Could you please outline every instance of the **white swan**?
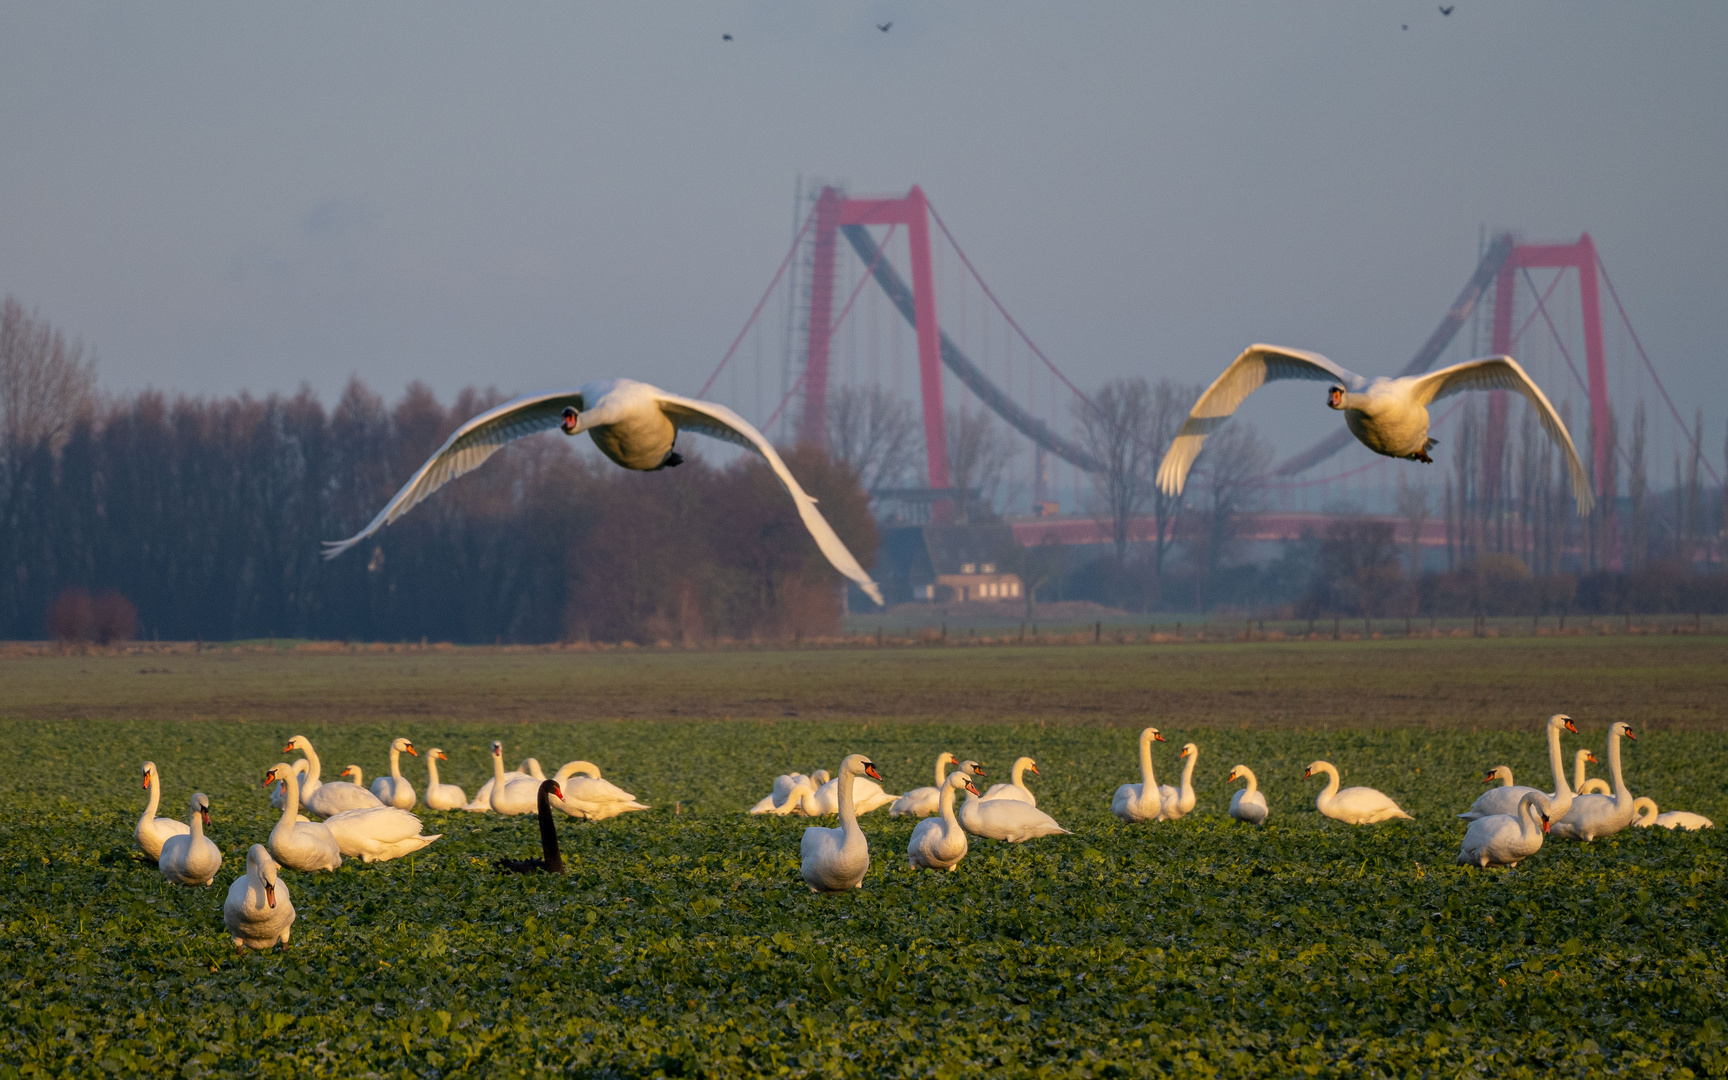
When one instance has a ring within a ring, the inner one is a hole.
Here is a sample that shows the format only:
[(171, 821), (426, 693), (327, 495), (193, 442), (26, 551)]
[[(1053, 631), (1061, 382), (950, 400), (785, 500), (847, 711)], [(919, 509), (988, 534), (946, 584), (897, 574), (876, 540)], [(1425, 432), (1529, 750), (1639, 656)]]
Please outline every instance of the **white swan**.
[(1257, 825), (1264, 823), (1269, 815), (1269, 808), (1264, 794), (1259, 791), (1255, 774), (1245, 765), (1234, 766), (1226, 781), (1233, 782), (1239, 778), (1246, 779), (1246, 787), (1235, 792), (1232, 797), (1229, 810), (1230, 816), (1238, 820)]
[(1318, 771), (1328, 775), (1329, 781), (1318, 797), (1316, 804), (1320, 814), (1351, 824), (1373, 824), (1396, 818), (1412, 818), (1389, 797), (1375, 789), (1364, 787), (1351, 787), (1339, 791), (1340, 773), (1331, 763), (1317, 760), (1310, 764), (1304, 774), (1305, 780)]
[(563, 765), (552, 778), (558, 782), (563, 796), (555, 803), (569, 815), (595, 821), (604, 820), (627, 812), (651, 809), (649, 805), (639, 802), (632, 793), (627, 792), (601, 777), (598, 766), (588, 761), (575, 761)]
[(231, 885), (224, 904), (224, 922), (238, 951), (248, 947), (258, 950), (267, 950), (279, 943), (287, 945), (296, 915), (287, 885), (279, 879), (277, 863), (263, 845), (253, 844), (248, 850), (246, 872)]
[(1694, 831), (1713, 827), (1712, 820), (1702, 815), (1682, 811), (1658, 812), (1658, 807), (1654, 800), (1648, 797), (1639, 797), (1633, 802), (1637, 816), (1632, 824), (1637, 827), (1646, 827), (1659, 826), (1672, 830), (1678, 828), (1687, 831)]
[(469, 801), (461, 786), (441, 783), (436, 764), (438, 760), (448, 760), (446, 754), (440, 748), (430, 748), (426, 760), (429, 778), (425, 801), (429, 809), (446, 811), (463, 810)]
[(144, 790), (148, 793), (146, 806), (136, 828), (135, 834), (141, 850), (151, 859), (159, 860), (165, 840), (173, 836), (189, 834), (190, 826), (175, 819), (157, 817), (161, 785), (157, 767), (153, 761), (145, 761), (142, 767)]
[[(840, 805), (839, 792), (841, 778), (836, 776), (815, 789), (812, 793), (804, 797), (799, 807), (808, 817), (826, 816), (838, 813)], [(891, 806), (899, 796), (885, 792), (879, 783), (862, 777), (854, 777), (852, 781), (856, 812), (860, 814), (870, 813), (885, 806)]]
[(164, 878), (174, 884), (208, 886), (220, 868), (222, 857), (220, 849), (203, 834), (209, 823), (209, 799), (204, 793), (195, 793), (190, 800), (188, 832), (168, 837), (163, 844), (158, 860), (158, 866)]
[(389, 751), (390, 776), (376, 778), (369, 789), (381, 804), (402, 809), (413, 809), (417, 800), (416, 793), (410, 782), (401, 775), (399, 757), (404, 752), (414, 756), (419, 756), (409, 739), (397, 738), (392, 741)]
[[(1574, 794), (1566, 779), (1560, 736), (1562, 730), (1578, 733), (1572, 718), (1564, 714), (1553, 714), (1545, 724), (1551, 770), (1555, 786), (1553, 793), (1542, 792), (1550, 800), (1546, 810), (1556, 822), (1570, 809)], [(1527, 786), (1503, 786), (1493, 788), (1479, 796), (1468, 810), (1455, 816), (1463, 820), (1473, 821), (1486, 816), (1508, 816), (1516, 814), (1518, 805), (1524, 794), (1539, 789)]]
[(269, 853), (281, 864), (296, 870), (311, 872), (339, 869), (342, 859), (340, 846), (326, 824), (302, 820), (299, 816), (299, 796), (297, 771), (286, 763), (277, 763), (266, 773), (265, 786), (278, 782), (284, 785), (286, 796), (281, 817), (269, 836)]
[(421, 819), (409, 811), (380, 805), (374, 807), (345, 811), (329, 818), (323, 823), (335, 839), (343, 856), (361, 858), (363, 862), (386, 861), (420, 850), (440, 838), (442, 834), (423, 835)]
[(1367, 448), (1384, 456), (1430, 462), (1427, 450), (1437, 442), (1429, 437), (1428, 405), (1436, 400), (1466, 390), (1510, 390), (1522, 394), (1531, 405), (1548, 435), (1564, 451), (1579, 517), (1587, 516), (1593, 504), (1589, 478), (1562, 420), (1540, 388), (1509, 355), (1479, 358), (1421, 375), (1370, 379), (1346, 370), (1318, 353), (1255, 343), (1236, 358), (1199, 398), (1160, 463), (1156, 483), (1167, 495), (1178, 496), (1208, 434), (1222, 425), (1248, 396), (1268, 381), (1299, 379), (1333, 383), (1327, 402), (1330, 408), (1343, 412), (1347, 428)]
[(506, 776), (503, 764), (503, 746), (500, 740), (493, 740), (491, 746), (494, 774), (490, 796), (492, 809), (503, 815), (517, 815), (537, 812), (538, 791), (544, 777), (537, 779), (530, 775), (520, 779), (510, 779)]
[[(541, 782), (545, 779), (537, 759), (530, 757), (522, 760), (516, 769), (505, 772), (505, 781), (513, 781), (531, 778)], [(494, 784), (493, 778), (488, 777), (476, 794), (473, 800), (461, 809), (468, 811), (485, 813), (491, 810), (491, 794)]]
[(890, 806), (889, 813), (890, 818), (908, 815), (923, 817), (939, 812), (942, 786), (946, 780), (946, 766), (958, 762), (952, 753), (944, 751), (936, 756), (934, 770), (936, 785), (912, 789), (904, 793)]
[[(1043, 836), (1070, 834), (1045, 812), (1018, 800), (1008, 799), (985, 800), (969, 792), (957, 815), (961, 825), (968, 833), (1015, 844)], [(956, 772), (971, 777), (983, 775), (977, 762), (968, 760), (960, 763)]]
[(999, 783), (991, 786), (981, 797), (986, 800), (993, 800), (1007, 798), (1023, 802), (1036, 807), (1036, 797), (1024, 784), (1024, 775), (1028, 771), (1041, 776), (1034, 759), (1029, 757), (1021, 757), (1016, 759), (1011, 770), (1011, 779), (1009, 783)]
[[(1167, 785), (1160, 787), (1156, 781), (1151, 754), (1152, 741), (1165, 742), (1161, 732), (1156, 727), (1146, 727), (1140, 735), (1139, 748), (1142, 782), (1138, 784), (1124, 784), (1118, 787), (1113, 797), (1112, 812), (1120, 819), (1131, 822), (1164, 820), (1167, 816), (1166, 809), (1175, 810), (1182, 794), (1177, 789)], [(1187, 767), (1191, 773), (1191, 761)]]
[(969, 775), (957, 772), (944, 781), (939, 795), (938, 806), (939, 816), (920, 821), (911, 834), (907, 849), (910, 869), (933, 869), (953, 871), (969, 850), (966, 833), (955, 815), (954, 800), (958, 791), (964, 790), (975, 796), (979, 794)]
[(330, 817), (336, 814), (353, 810), (378, 808), (384, 804), (360, 783), (364, 775), (358, 765), (348, 765), (341, 771), (340, 776), (353, 778), (353, 782), (334, 781), (322, 784), (308, 796), (302, 787), (301, 802), (306, 808), (323, 817)]
[[(1166, 820), (1176, 820), (1192, 812), (1197, 803), (1197, 797), (1192, 782), (1192, 778), (1199, 752), (1196, 743), (1185, 743), (1178, 756), (1185, 759), (1177, 797), (1173, 805), (1166, 805), (1163, 810), (1163, 815)], [(1161, 788), (1160, 793), (1162, 798), (1165, 789)]]
[[(279, 810), (283, 807), (286, 793), (286, 786), (285, 782), (279, 782), (271, 792), (270, 801), (272, 807)], [(309, 772), (309, 763), (302, 757), (293, 763), (293, 767), (303, 782), (305, 777)]]
[(1499, 785), (1503, 787), (1515, 787), (1512, 768), (1506, 765), (1498, 765), (1487, 774), (1482, 783), (1486, 785), (1499, 781)]
[(1491, 865), (1504, 865), (1515, 868), (1518, 862), (1533, 855), (1541, 848), (1544, 835), (1552, 825), (1546, 808), (1550, 801), (1543, 793), (1527, 790), (1520, 798), (1516, 815), (1492, 815), (1477, 819), (1471, 823), (1461, 843), (1460, 852), (1455, 861), (1460, 866), (1478, 866), (1484, 869)]
[(750, 814), (769, 814), (782, 813), (787, 798), (798, 783), (808, 779), (803, 773), (790, 773), (777, 776), (770, 792), (749, 809)]
[(874, 763), (862, 754), (851, 754), (842, 761), (835, 779), (847, 784), (838, 797), (839, 827), (810, 826), (804, 831), (801, 841), (801, 876), (813, 892), (835, 892), (860, 887), (869, 865), (868, 841), (858, 823), (853, 780), (861, 776), (881, 779)]
[(1568, 812), (1553, 823), (1549, 834), (1557, 838), (1587, 842), (1619, 832), (1630, 826), (1635, 815), (1634, 799), (1622, 775), (1620, 738), (1636, 741), (1631, 726), (1623, 722), (1614, 722), (1610, 727), (1607, 750), (1608, 764), (1614, 795), (1581, 795), (1574, 799)]
[(833, 568), (859, 586), (879, 606), (884, 603), (879, 589), (842, 542), (766, 437), (728, 407), (675, 395), (632, 379), (593, 382), (573, 391), (556, 391), (522, 396), (485, 412), (462, 424), (361, 532), (343, 541), (325, 542), (324, 558), (333, 558), (398, 518), (449, 481), (476, 468), (506, 444), (524, 436), (559, 429), (568, 437), (586, 431), (603, 454), (620, 466), (637, 471), (655, 471), (683, 463), (674, 446), (680, 431), (693, 431), (742, 446), (764, 458), (790, 495), (804, 524)]
[(1608, 782), (1600, 778), (1588, 778), (1586, 774), (1586, 763), (1598, 763), (1592, 751), (1586, 748), (1580, 748), (1575, 756), (1573, 785), (1578, 794), (1609, 794), (1612, 790)]
[(300, 751), (304, 756), (306, 768), (300, 783), (300, 793), (303, 804), (322, 785), (321, 774), (321, 762), (310, 741), (305, 735), (295, 735), (283, 749), (284, 754)]

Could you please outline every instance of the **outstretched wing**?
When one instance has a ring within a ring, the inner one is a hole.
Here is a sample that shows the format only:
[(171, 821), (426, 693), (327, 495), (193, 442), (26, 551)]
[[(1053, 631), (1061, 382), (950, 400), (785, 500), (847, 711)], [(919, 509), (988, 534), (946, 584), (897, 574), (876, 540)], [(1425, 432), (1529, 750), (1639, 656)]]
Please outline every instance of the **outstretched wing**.
[(1182, 493), (1186, 478), (1208, 435), (1224, 423), (1247, 397), (1267, 382), (1281, 380), (1309, 380), (1335, 383), (1355, 392), (1365, 388), (1367, 380), (1316, 353), (1255, 343), (1237, 357), (1199, 398), (1162, 460), (1157, 475), (1158, 488), (1170, 496)]
[(1565, 453), (1579, 516), (1586, 516), (1594, 505), (1590, 478), (1560, 417), (1545, 394), (1512, 357), (1503, 355), (1471, 360), (1417, 377), (1412, 400), (1424, 406), (1437, 399), (1468, 390), (1509, 390), (1521, 394), (1531, 405), (1546, 432)]
[(656, 399), (662, 411), (678, 430), (694, 431), (750, 449), (765, 459), (792, 497), (803, 522), (825, 556), (835, 569), (854, 582), (880, 606), (884, 604), (880, 589), (859, 564), (817, 508), (815, 499), (805, 492), (768, 440), (743, 418), (725, 406), (657, 391)]
[(448, 482), (478, 467), (507, 443), (532, 434), (559, 428), (566, 407), (585, 408), (579, 391), (567, 390), (522, 396), (498, 406), (467, 421), (420, 468), (363, 530), (346, 540), (325, 542), (323, 555), (327, 560), (335, 557), (397, 519)]

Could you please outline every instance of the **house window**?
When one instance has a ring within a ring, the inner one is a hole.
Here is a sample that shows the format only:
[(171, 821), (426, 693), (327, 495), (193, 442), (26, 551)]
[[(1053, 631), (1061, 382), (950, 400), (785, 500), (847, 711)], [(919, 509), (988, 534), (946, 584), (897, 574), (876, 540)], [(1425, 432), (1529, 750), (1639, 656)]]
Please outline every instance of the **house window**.
[(1009, 594), (1012, 597), (1017, 597), (1019, 594), (1019, 586), (1018, 582), (1010, 582), (1008, 586)]
[(984, 563), (981, 567), (981, 572), (985, 574), (992, 574), (996, 572), (995, 564), (991, 563)]
[(972, 563), (964, 563), (961, 567), (962, 574), (972, 574), (976, 572), (976, 564)]

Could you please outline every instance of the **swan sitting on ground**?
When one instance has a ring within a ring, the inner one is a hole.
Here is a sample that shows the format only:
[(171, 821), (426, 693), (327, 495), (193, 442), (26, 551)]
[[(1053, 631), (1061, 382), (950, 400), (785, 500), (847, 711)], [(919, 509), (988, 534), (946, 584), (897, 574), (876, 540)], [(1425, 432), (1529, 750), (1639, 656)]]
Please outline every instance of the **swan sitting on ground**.
[[(1019, 843), (1034, 838), (1071, 833), (1047, 813), (1025, 803), (1010, 799), (985, 800), (969, 792), (958, 814), (960, 823), (969, 833), (1010, 843)], [(973, 760), (960, 763), (957, 772), (973, 777), (982, 775), (982, 769)]]
[(835, 778), (846, 785), (838, 794), (839, 827), (810, 826), (804, 831), (801, 841), (801, 876), (813, 892), (834, 892), (861, 887), (870, 859), (867, 839), (857, 821), (854, 779), (865, 775), (880, 782), (880, 775), (872, 761), (863, 754), (851, 754), (842, 761)]
[[(284, 806), (286, 787), (285, 782), (278, 782), (270, 796), (270, 800), (272, 807), (279, 810)], [(303, 758), (295, 761), (293, 767), (304, 785), (305, 777), (309, 774), (310, 766), (307, 760)]]
[(370, 787), (371, 792), (382, 804), (410, 811), (416, 804), (416, 794), (411, 784), (400, 773), (400, 754), (404, 752), (414, 756), (419, 756), (409, 739), (397, 738), (392, 741), (389, 751), (390, 776), (375, 778)]
[(936, 756), (934, 771), (936, 785), (912, 789), (902, 794), (890, 807), (889, 817), (909, 815), (924, 817), (938, 812), (940, 808), (940, 794), (946, 779), (946, 766), (958, 762), (953, 754), (945, 751)]
[(1140, 784), (1124, 784), (1119, 786), (1113, 797), (1112, 812), (1123, 821), (1135, 822), (1162, 819), (1163, 791), (1169, 791), (1175, 800), (1180, 794), (1167, 786), (1161, 790), (1156, 781), (1151, 754), (1151, 743), (1166, 741), (1158, 728), (1148, 727), (1141, 732), (1139, 740), (1139, 752), (1142, 780)]
[(277, 763), (266, 773), (264, 784), (280, 783), (284, 785), (286, 793), (282, 816), (270, 833), (268, 846), (270, 853), (280, 864), (299, 871), (313, 872), (339, 869), (342, 859), (340, 847), (326, 825), (306, 820), (299, 815), (298, 772), (286, 763)]
[(238, 951), (248, 947), (258, 950), (267, 950), (278, 944), (287, 945), (296, 915), (287, 886), (278, 877), (278, 865), (263, 845), (253, 844), (248, 851), (246, 872), (231, 885), (224, 904), (224, 922)]
[(209, 823), (209, 798), (203, 793), (195, 793), (190, 800), (187, 832), (166, 838), (158, 858), (158, 866), (164, 878), (170, 882), (185, 885), (209, 886), (220, 867), (223, 858), (220, 849), (203, 834)]
[(1226, 781), (1233, 782), (1239, 778), (1246, 779), (1246, 787), (1235, 792), (1232, 797), (1229, 810), (1230, 817), (1255, 825), (1263, 824), (1269, 815), (1269, 808), (1264, 794), (1259, 791), (1255, 774), (1245, 765), (1234, 766)]
[[(511, 782), (524, 779), (533, 779), (538, 782), (546, 779), (536, 758), (529, 757), (523, 759), (516, 768), (505, 773), (506, 780)], [(490, 812), (492, 808), (491, 803), (491, 794), (494, 784), (494, 778), (488, 777), (471, 801), (461, 809), (472, 812)]]
[(1501, 787), (1510, 787), (1514, 786), (1513, 772), (1510, 766), (1504, 765), (1498, 765), (1488, 772), (1482, 783), (1486, 785), (1499, 781)]
[(1009, 783), (999, 783), (991, 786), (982, 796), (983, 800), (1014, 799), (1036, 807), (1036, 797), (1024, 784), (1024, 774), (1029, 771), (1035, 775), (1041, 775), (1033, 758), (1021, 757), (1014, 762)]
[(301, 801), (306, 808), (326, 818), (350, 810), (379, 808), (384, 804), (360, 783), (363, 775), (358, 766), (350, 765), (344, 768), (340, 775), (344, 777), (353, 777), (353, 782), (334, 781), (322, 784), (308, 796), (302, 788)]
[(520, 779), (510, 779), (506, 776), (503, 764), (503, 746), (500, 740), (493, 740), (491, 746), (494, 774), (490, 796), (492, 810), (508, 816), (535, 812), (540, 784), (545, 777), (537, 779), (530, 775)]
[(574, 761), (566, 764), (559, 769), (553, 778), (560, 786), (562, 793), (556, 804), (569, 815), (595, 821), (604, 820), (627, 812), (651, 809), (649, 805), (639, 802), (634, 795), (601, 778), (599, 767), (588, 761)]
[(770, 792), (749, 809), (749, 814), (767, 814), (782, 813), (788, 797), (797, 785), (808, 778), (802, 773), (790, 773), (777, 776)]
[[(1562, 729), (1577, 734), (1577, 729), (1571, 718), (1564, 714), (1554, 714), (1545, 722), (1550, 764), (1556, 790), (1546, 794), (1549, 800), (1547, 811), (1556, 822), (1569, 810), (1574, 794), (1566, 779), (1560, 736)], [(1466, 821), (1473, 821), (1486, 816), (1507, 816), (1515, 814), (1524, 793), (1540, 790), (1529, 786), (1503, 786), (1493, 788), (1479, 796), (1468, 810), (1455, 816)]]
[[(880, 783), (860, 776), (852, 779), (856, 813), (865, 814), (893, 804), (900, 796), (885, 792)], [(812, 794), (804, 798), (800, 807), (805, 814), (812, 817), (833, 815), (839, 812), (839, 789), (841, 778), (837, 776), (815, 788)]]
[(1586, 763), (1598, 763), (1592, 751), (1586, 748), (1580, 748), (1575, 755), (1573, 786), (1578, 794), (1610, 794), (1612, 790), (1608, 782), (1600, 778), (1588, 778), (1586, 774)]
[(1313, 352), (1256, 343), (1239, 355), (1199, 398), (1162, 459), (1155, 480), (1166, 495), (1181, 495), (1187, 476), (1208, 434), (1222, 425), (1248, 396), (1269, 381), (1297, 379), (1332, 383), (1326, 404), (1343, 413), (1347, 430), (1372, 451), (1389, 457), (1431, 462), (1427, 451), (1437, 442), (1428, 436), (1430, 421), (1427, 406), (1435, 400), (1466, 390), (1511, 390), (1525, 396), (1551, 440), (1561, 448), (1569, 471), (1578, 515), (1584, 518), (1594, 505), (1589, 478), (1563, 422), (1541, 390), (1511, 356), (1495, 356), (1471, 360), (1426, 374), (1368, 380)]
[(177, 835), (187, 835), (190, 831), (189, 825), (174, 819), (157, 817), (156, 812), (159, 806), (161, 785), (157, 767), (153, 761), (145, 761), (142, 766), (143, 788), (148, 794), (146, 806), (136, 828), (135, 834), (141, 850), (151, 859), (159, 860), (165, 840)]
[(790, 495), (806, 529), (835, 570), (858, 585), (879, 607), (884, 602), (879, 590), (816, 507), (817, 500), (805, 492), (772, 445), (756, 428), (725, 406), (676, 395), (628, 378), (593, 382), (574, 390), (546, 392), (518, 397), (468, 420), (433, 454), (363, 530), (346, 540), (325, 543), (324, 558), (333, 558), (401, 516), (451, 480), (474, 469), (509, 442), (538, 432), (558, 430), (571, 437), (585, 431), (605, 456), (626, 469), (654, 472), (683, 463), (674, 445), (680, 431), (692, 431), (739, 445), (764, 459)]
[(442, 834), (423, 835), (420, 818), (408, 811), (381, 806), (342, 812), (329, 818), (323, 823), (335, 839), (343, 856), (362, 858), (362, 862), (386, 861), (413, 853), (440, 839)]
[(465, 793), (460, 786), (440, 782), (437, 765), (438, 760), (448, 760), (445, 752), (438, 748), (430, 748), (427, 754), (428, 784), (425, 799), (427, 807), (434, 810), (451, 811), (464, 809), (468, 801)]
[(1470, 825), (1462, 841), (1460, 852), (1455, 861), (1460, 866), (1478, 866), (1484, 869), (1491, 865), (1504, 865), (1515, 868), (1518, 862), (1533, 855), (1541, 848), (1544, 835), (1550, 827), (1550, 817), (1545, 808), (1549, 803), (1547, 796), (1536, 791), (1528, 791), (1521, 797), (1516, 815), (1492, 815), (1475, 820)]
[(1714, 827), (1712, 820), (1696, 813), (1677, 811), (1658, 813), (1658, 807), (1654, 800), (1648, 797), (1639, 797), (1633, 802), (1637, 816), (1632, 824), (1637, 827), (1646, 827), (1659, 826), (1672, 830), (1677, 828), (1687, 831), (1695, 831)]
[(1629, 725), (1623, 722), (1616, 722), (1610, 726), (1607, 749), (1608, 763), (1614, 797), (1593, 794), (1577, 796), (1566, 814), (1553, 823), (1549, 834), (1556, 838), (1587, 842), (1619, 832), (1630, 826), (1635, 815), (1634, 799), (1624, 780), (1621, 764), (1621, 737), (1635, 742), (1635, 736)]
[(320, 760), (308, 738), (302, 735), (295, 735), (283, 749), (284, 754), (300, 751), (304, 756), (306, 770), (300, 784), (300, 792), (303, 805), (322, 784)]
[(1411, 819), (1411, 815), (1407, 814), (1389, 797), (1375, 789), (1357, 786), (1339, 790), (1339, 771), (1330, 763), (1318, 760), (1310, 764), (1303, 775), (1306, 780), (1317, 772), (1324, 772), (1330, 780), (1318, 797), (1316, 805), (1322, 815), (1354, 825), (1374, 824), (1397, 818)]
[(946, 870), (952, 872), (968, 852), (968, 843), (965, 830), (955, 816), (954, 799), (959, 791), (964, 790), (976, 797), (979, 793), (968, 774), (957, 772), (944, 781), (939, 797), (938, 816), (921, 821), (913, 830), (907, 848), (910, 868)]

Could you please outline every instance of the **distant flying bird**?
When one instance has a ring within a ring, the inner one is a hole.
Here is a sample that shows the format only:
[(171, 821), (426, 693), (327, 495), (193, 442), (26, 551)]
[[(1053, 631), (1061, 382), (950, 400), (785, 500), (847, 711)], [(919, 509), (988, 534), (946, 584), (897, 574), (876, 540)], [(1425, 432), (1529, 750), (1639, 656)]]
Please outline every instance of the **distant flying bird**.
[(1408, 29), (1408, 25), (1404, 23), (1401, 27), (1402, 30), (1407, 31)]
[(1440, 6), (1439, 9), (1440, 13), (1444, 16), (1449, 16), (1454, 9), (1455, 5), (1453, 6)]
[(673, 449), (679, 431), (693, 431), (742, 446), (765, 459), (792, 498), (804, 524), (831, 565), (882, 606), (882, 593), (830, 526), (767, 439), (747, 421), (725, 406), (675, 395), (632, 379), (596, 381), (578, 389), (525, 395), (480, 414), (458, 428), (361, 532), (343, 541), (325, 542), (324, 558), (331, 559), (397, 519), (452, 479), (477, 468), (507, 443), (538, 432), (560, 429), (569, 437), (585, 431), (604, 455), (620, 466), (637, 471), (656, 471), (681, 464), (684, 458)]
[(890, 22), (883, 24), (877, 24), (877, 29), (884, 33), (888, 32), (893, 24), (891, 20)]
[(729, 33), (725, 33), (722, 37), (724, 42), (725, 41), (729, 42), (733, 40), (733, 36)]
[(1511, 357), (1502, 355), (1472, 360), (1423, 375), (1371, 379), (1355, 374), (1314, 352), (1257, 344), (1244, 351), (1199, 398), (1164, 457), (1157, 474), (1158, 487), (1168, 495), (1178, 495), (1207, 435), (1224, 423), (1250, 394), (1269, 381), (1294, 379), (1332, 382), (1327, 406), (1343, 413), (1347, 427), (1363, 445), (1381, 455), (1431, 463), (1427, 450), (1437, 442), (1428, 436), (1430, 422), (1427, 406), (1436, 399), (1467, 390), (1513, 390), (1529, 400), (1545, 430), (1566, 455), (1579, 516), (1587, 515), (1593, 503), (1588, 476), (1566, 429), (1547, 397)]

